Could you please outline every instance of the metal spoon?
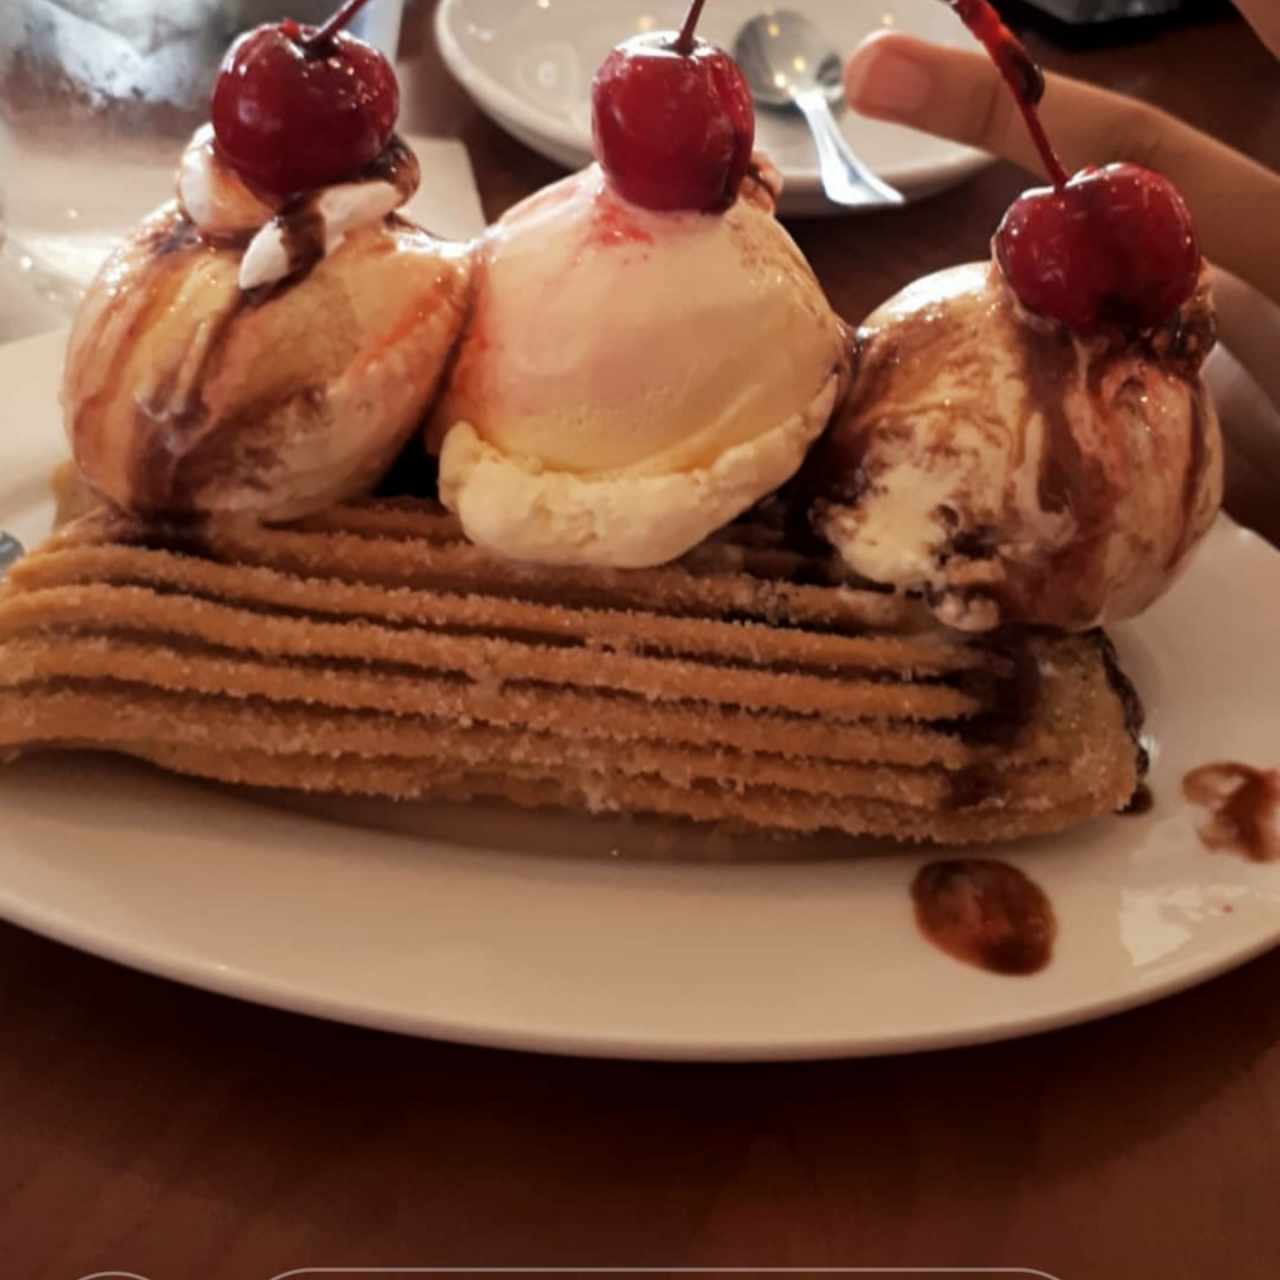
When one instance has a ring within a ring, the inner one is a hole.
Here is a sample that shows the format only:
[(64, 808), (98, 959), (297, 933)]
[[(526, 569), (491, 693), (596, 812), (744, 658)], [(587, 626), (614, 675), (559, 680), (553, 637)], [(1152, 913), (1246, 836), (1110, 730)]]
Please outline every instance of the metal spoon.
[(10, 565), (24, 554), (24, 549), (21, 543), (14, 537), (6, 532), (0, 530), (0, 582), (4, 578)]
[(757, 105), (774, 108), (797, 108), (804, 114), (816, 143), (824, 192), (833, 202), (852, 207), (879, 207), (906, 203), (902, 194), (878, 178), (853, 152), (836, 122), (830, 104), (843, 99), (841, 60), (816, 27), (802, 14), (791, 11), (767, 12), (749, 21), (739, 32), (734, 44), (734, 57), (742, 68)]

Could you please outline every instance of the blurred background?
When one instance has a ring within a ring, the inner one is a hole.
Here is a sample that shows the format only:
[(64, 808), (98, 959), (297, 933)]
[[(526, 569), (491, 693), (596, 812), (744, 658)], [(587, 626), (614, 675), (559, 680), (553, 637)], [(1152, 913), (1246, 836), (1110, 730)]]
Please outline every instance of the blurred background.
[[(0, 322), (0, 342), (61, 323), (113, 243), (145, 211), (170, 197), (176, 149), (205, 118), (214, 73), (231, 39), (243, 30), (288, 14), (303, 22), (321, 22), (335, 10), (338, 0), (4, 0), (0, 7)], [(372, 0), (350, 28), (394, 57), (401, 26), (403, 0)]]

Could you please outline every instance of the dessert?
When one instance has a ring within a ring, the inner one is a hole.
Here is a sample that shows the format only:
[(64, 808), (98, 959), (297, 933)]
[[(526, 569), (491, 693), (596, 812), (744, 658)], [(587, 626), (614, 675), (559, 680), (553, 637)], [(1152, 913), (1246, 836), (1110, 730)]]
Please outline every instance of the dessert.
[[(793, 835), (827, 829), (853, 836), (977, 843), (1055, 831), (1124, 806), (1139, 783), (1138, 704), (1102, 634), (1012, 627), (977, 635), (939, 625), (918, 593), (874, 583), (851, 567), (848, 548), (816, 537), (833, 505), (812, 467), (845, 458), (847, 412), (818, 443), (849, 379), (847, 333), (773, 214), (776, 176), (751, 154), (749, 106), (728, 57), (695, 41), (696, 0), (684, 29), (624, 46), (604, 66), (596, 86), (598, 166), (521, 204), (471, 251), (415, 245), (452, 284), (420, 289), (436, 339), (415, 392), (440, 474), (437, 500), (429, 461), (410, 447), (416, 497), (361, 498), (385, 465), (380, 427), (352, 428), (362, 466), (299, 480), (310, 461), (287, 451), (232, 449), (238, 467), (202, 471), (177, 418), (149, 435), (82, 380), (103, 296), (90, 300), (71, 349), (68, 405), (81, 473), (108, 501), (77, 518), (15, 567), (0, 594), (0, 752), (55, 746), (105, 746), (183, 773), (239, 784), (402, 798), (483, 798), (677, 818)], [(362, 235), (414, 234), (395, 221), (353, 231), (301, 278), (237, 289), (274, 307), (348, 261), (355, 275)], [(234, 175), (254, 200), (277, 178), (236, 134)], [(219, 382), (218, 366), (192, 358), (184, 385), (203, 406)], [(220, 437), (251, 442), (263, 412), (250, 401)], [(863, 349), (851, 404), (875, 397), (878, 374)], [(236, 185), (209, 187), (209, 206), (240, 209), (245, 196)], [(666, 114), (667, 97), (700, 103), (692, 121)], [(246, 43), (274, 59), (289, 30)], [(254, 256), (236, 251), (219, 270), (245, 272)], [(322, 320), (312, 336), (320, 362), (330, 336)], [(440, 366), (446, 369), (439, 403), (425, 411)], [(146, 309), (122, 288), (115, 306)], [(199, 262), (229, 252), (202, 244)], [(121, 337), (120, 365), (138, 357)]]
[(1137, 760), (1107, 653), (1098, 637), (1015, 637), (982, 643), (932, 627), (918, 632), (910, 601), (823, 580), (826, 560), (789, 551), (785, 531), (762, 515), (732, 527), (677, 564), (643, 571), (534, 567), (474, 547), (447, 513), (419, 500), (339, 506), (290, 528), (207, 530), (184, 551), (156, 545), (154, 529), (115, 512), (90, 514), (16, 565), (0, 606), (0, 749), (49, 744), (106, 746), (188, 773), (237, 783), (395, 797), (502, 798), (518, 804), (657, 814), (790, 833), (826, 830), (907, 840), (989, 841), (1057, 829), (1122, 805), (1137, 783)]
[[(104, 265), (76, 317), (66, 361), (62, 403), (74, 457), (89, 484), (109, 502), (144, 517), (173, 520), (218, 514), (284, 520), (370, 491), (415, 429), (430, 401), (465, 314), (470, 281), (470, 255), (395, 217), (420, 180), (412, 151), (391, 132), (397, 103), (390, 68), (373, 72), (382, 56), (341, 32), (311, 31), (286, 23), (244, 36), (229, 52), (215, 90), (215, 124), (196, 133), (181, 162), (176, 200), (153, 213)], [(307, 147), (281, 132), (265, 98), (296, 79), (306, 86), (316, 74), (348, 86), (337, 115), (365, 124), (344, 133), (329, 120)], [(289, 165), (252, 164), (254, 127), (262, 154), (290, 157)], [(236, 122), (231, 103), (248, 97), (243, 122)], [(263, 59), (263, 40), (286, 70)]]
[(1214, 519), (1222, 495), (1222, 448), (1217, 416), (1199, 372), (1214, 343), (1214, 314), (1189, 212), (1167, 179), (1128, 163), (1086, 169), (1069, 178), (1044, 134), (1034, 108), (1044, 80), (985, 4), (957, 0), (955, 6), (994, 50), (997, 64), (1014, 87), (1054, 184), (1015, 200), (994, 237), (992, 262), (955, 267), (914, 283), (869, 315), (859, 331), (859, 374), (851, 397), (813, 462), (816, 527), (855, 571), (874, 581), (924, 594), (943, 623), (971, 631), (1020, 622), (1079, 630), (1135, 616), (1166, 590)]
[(774, 216), (779, 178), (762, 156), (750, 165), (754, 117), (742, 73), (725, 53), (692, 38), (698, 3), (680, 35), (654, 33), (629, 40), (608, 56), (593, 84), (593, 114), (599, 162), (519, 203), (493, 227), (478, 250), (476, 298), (448, 385), (433, 418), (431, 438), (440, 455), (440, 495), (473, 541), (507, 556), (543, 563), (649, 567), (675, 559), (790, 478), (830, 417), (848, 379), (849, 339), (798, 248)]
[(478, 251), (476, 300), (448, 387), (434, 416), (432, 438), (440, 444), (440, 494), (473, 540), (504, 555), (545, 563), (648, 567), (679, 556), (790, 478), (829, 419), (847, 380), (849, 339), (793, 242), (773, 216), (773, 193), (764, 176), (748, 178), (744, 191), (723, 214), (654, 212), (624, 201), (594, 166), (533, 196), (499, 221)]
[(1217, 417), (1199, 370), (1213, 343), (1213, 311), (1204, 284), (1158, 326), (1134, 334), (1086, 337), (1026, 313), (997, 263), (974, 263), (918, 280), (872, 313), (859, 329), (860, 369), (854, 391), (811, 463), (817, 494), (814, 525), (869, 580), (925, 593), (939, 619), (951, 626), (980, 631), (1012, 621), (1080, 630), (1134, 616), (1164, 593), (1212, 522), (1222, 497), (1222, 449)]

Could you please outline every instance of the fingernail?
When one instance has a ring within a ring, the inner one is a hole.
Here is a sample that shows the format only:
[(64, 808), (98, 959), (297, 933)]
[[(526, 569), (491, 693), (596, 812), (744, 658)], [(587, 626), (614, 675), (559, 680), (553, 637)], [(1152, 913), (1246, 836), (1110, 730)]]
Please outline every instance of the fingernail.
[(879, 48), (872, 44), (859, 51), (850, 62), (846, 70), (845, 85), (847, 98), (855, 109), (867, 114), (907, 120), (924, 107), (931, 92), (932, 80), (928, 70), (918, 62), (892, 51)]

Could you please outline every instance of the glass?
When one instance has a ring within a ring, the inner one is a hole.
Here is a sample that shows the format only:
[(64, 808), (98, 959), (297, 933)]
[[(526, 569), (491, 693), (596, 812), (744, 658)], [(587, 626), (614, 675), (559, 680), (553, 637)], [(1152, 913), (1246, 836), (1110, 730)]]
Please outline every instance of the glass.
[[(111, 246), (150, 209), (171, 197), (178, 153), (192, 130), (205, 120), (213, 76), (230, 41), (243, 29), (287, 15), (304, 22), (321, 22), (337, 8), (339, 0), (0, 0), (0, 191), (7, 193), (8, 233), (0, 250), (9, 278), (22, 276), (35, 294), (32, 304), (68, 314)], [(372, 0), (350, 27), (394, 57), (404, 0)], [(0, 288), (0, 313), (6, 300), (12, 309), (12, 289)]]

